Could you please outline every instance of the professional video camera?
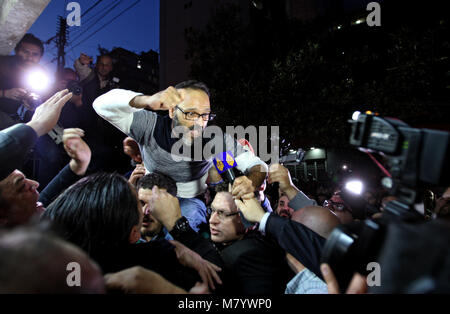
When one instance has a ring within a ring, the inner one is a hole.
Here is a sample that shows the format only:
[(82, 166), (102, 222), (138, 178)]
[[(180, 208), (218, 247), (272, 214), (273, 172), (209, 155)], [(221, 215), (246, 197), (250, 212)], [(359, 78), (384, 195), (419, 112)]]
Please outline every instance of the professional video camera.
[(350, 144), (356, 146), (361, 150), (367, 152), (376, 152), (385, 156), (390, 174), (382, 180), (382, 185), (397, 199), (386, 204), (382, 219), (371, 220), (339, 226), (333, 230), (326, 243), (322, 255), (322, 262), (328, 263), (335, 273), (341, 290), (345, 291), (354, 273), (367, 274), (367, 265), (377, 259), (380, 250), (384, 243), (386, 232), (390, 224), (414, 223), (425, 222), (424, 216), (416, 210), (416, 206), (421, 200), (419, 191), (427, 186), (435, 186), (448, 185), (450, 181), (449, 171), (450, 153), (450, 133), (434, 130), (412, 128), (400, 120), (389, 118), (382, 118), (370, 112), (354, 115), (352, 120), (348, 120), (352, 126)]

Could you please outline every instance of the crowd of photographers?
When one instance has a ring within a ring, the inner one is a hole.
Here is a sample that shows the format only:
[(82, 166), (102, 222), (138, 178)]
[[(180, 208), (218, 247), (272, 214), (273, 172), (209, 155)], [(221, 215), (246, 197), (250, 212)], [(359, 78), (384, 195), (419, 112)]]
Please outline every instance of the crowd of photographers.
[(364, 190), (357, 202), (340, 179), (336, 182), (296, 181), (285, 166), (278, 164), (267, 165), (257, 157), (248, 141), (224, 137), (218, 141), (228, 149), (214, 150), (214, 159), (173, 161), (173, 148), (177, 141), (170, 135), (178, 126), (185, 130), (180, 139), (188, 151), (213, 118), (208, 89), (202, 82), (188, 81), (149, 96), (120, 89), (112, 78), (113, 60), (108, 56), (100, 56), (92, 68), (92, 58), (82, 54), (71, 69), (67, 68), (57, 74), (53, 89), (41, 95), (26, 83), (26, 76), (34, 74), (44, 51), (42, 42), (28, 33), (15, 48), (15, 56), (3, 57), (0, 63), (0, 293), (146, 293), (262, 295), (348, 293), (450, 293), (450, 190), (444, 186), (424, 194), (421, 207), (412, 218), (397, 217), (390, 204), (401, 204), (397, 197), (373, 183), (373, 188)]

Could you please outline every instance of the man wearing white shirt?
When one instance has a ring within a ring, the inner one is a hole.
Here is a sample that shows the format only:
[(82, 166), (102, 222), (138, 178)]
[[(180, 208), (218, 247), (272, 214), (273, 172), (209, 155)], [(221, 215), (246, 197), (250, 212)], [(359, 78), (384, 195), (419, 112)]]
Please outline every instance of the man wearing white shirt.
[[(207, 179), (213, 163), (211, 156), (203, 156), (202, 160), (187, 159), (179, 160), (173, 153), (175, 144), (179, 143), (175, 130), (183, 128), (187, 131), (183, 133), (183, 149), (194, 149), (196, 139), (200, 139), (203, 147), (208, 143), (202, 136), (209, 122), (214, 116), (211, 111), (209, 91), (205, 84), (194, 81), (187, 81), (150, 96), (119, 89), (113, 90), (97, 98), (94, 103), (94, 109), (98, 114), (132, 138), (139, 144), (142, 154), (144, 165), (149, 172), (160, 172), (170, 177), (177, 182), (178, 196), (183, 214), (189, 221), (192, 228), (197, 231), (200, 224), (207, 221), (205, 204), (198, 198), (205, 192)], [(246, 150), (229, 136), (225, 136), (226, 148), (232, 146), (238, 169), (246, 175), (235, 179), (233, 186), (233, 197), (238, 198), (254, 193), (261, 185), (267, 174), (267, 165), (252, 153)], [(164, 117), (158, 115), (153, 111), (168, 110), (170, 115)], [(214, 153), (217, 154), (222, 152), (219, 147)]]

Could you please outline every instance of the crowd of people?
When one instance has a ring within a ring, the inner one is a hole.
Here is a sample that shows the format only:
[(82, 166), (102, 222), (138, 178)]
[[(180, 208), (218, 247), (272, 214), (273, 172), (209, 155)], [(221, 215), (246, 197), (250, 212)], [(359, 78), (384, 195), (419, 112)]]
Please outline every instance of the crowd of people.
[[(339, 269), (333, 269), (322, 257), (328, 239), (337, 228), (370, 219), (386, 219), (385, 207), (396, 198), (378, 190), (364, 191), (364, 209), (354, 207), (340, 184), (321, 186), (314, 182), (294, 183), (289, 170), (281, 164), (268, 165), (256, 156), (251, 146), (226, 134), (223, 139), (226, 147), (231, 147), (239, 175), (231, 182), (222, 177), (210, 157), (199, 160), (174, 159), (174, 146), (183, 141), (182, 149), (192, 149), (196, 140), (202, 139), (202, 148), (212, 142), (202, 138), (203, 132), (214, 116), (207, 85), (196, 81), (186, 81), (150, 96), (121, 89), (110, 79), (114, 61), (107, 55), (98, 57), (95, 67), (90, 66), (94, 60), (83, 53), (75, 63), (74, 70), (68, 68), (58, 74), (54, 88), (40, 105), (34, 107), (28, 102), (29, 94), (17, 74), (39, 63), (44, 48), (40, 40), (28, 33), (16, 47), (16, 55), (0, 61), (0, 252), (0, 293), (146, 293), (262, 295), (388, 292), (393, 293), (418, 293), (449, 292), (449, 255), (447, 247), (449, 236), (450, 188), (434, 204), (434, 215), (413, 225), (396, 224), (386, 235), (387, 241), (378, 260), (382, 268), (382, 285), (370, 288), (364, 275), (354, 269), (355, 275), (348, 287), (339, 287)], [(69, 265), (79, 265), (81, 284), (68, 284)], [(413, 245), (402, 237), (402, 230), (418, 241)], [(68, 88), (74, 81), (83, 88), (79, 94)], [(186, 130), (179, 138), (172, 135), (177, 127)], [(39, 169), (31, 172), (28, 166), (38, 160)], [(126, 162), (130, 169), (122, 168), (123, 159), (117, 155), (127, 156)], [(425, 247), (431, 253), (425, 257), (422, 251)], [(213, 144), (215, 154), (223, 153)], [(395, 276), (401, 268), (402, 276)]]

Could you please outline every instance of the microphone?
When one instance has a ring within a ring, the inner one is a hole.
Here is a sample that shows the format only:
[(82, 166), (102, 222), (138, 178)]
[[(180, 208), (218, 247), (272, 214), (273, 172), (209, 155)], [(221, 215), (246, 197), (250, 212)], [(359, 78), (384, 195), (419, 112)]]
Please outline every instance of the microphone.
[[(237, 167), (237, 163), (231, 151), (227, 151), (219, 154), (214, 158), (213, 162), (216, 169), (224, 182), (233, 184), (236, 178), (244, 175)], [(246, 220), (242, 213), (242, 212), (238, 211), (245, 229), (253, 226), (253, 224)]]
[(222, 179), (227, 183), (233, 184), (237, 176), (241, 176), (242, 174), (237, 168), (237, 163), (231, 151), (227, 151), (219, 154), (214, 158), (213, 162), (215, 167)]

